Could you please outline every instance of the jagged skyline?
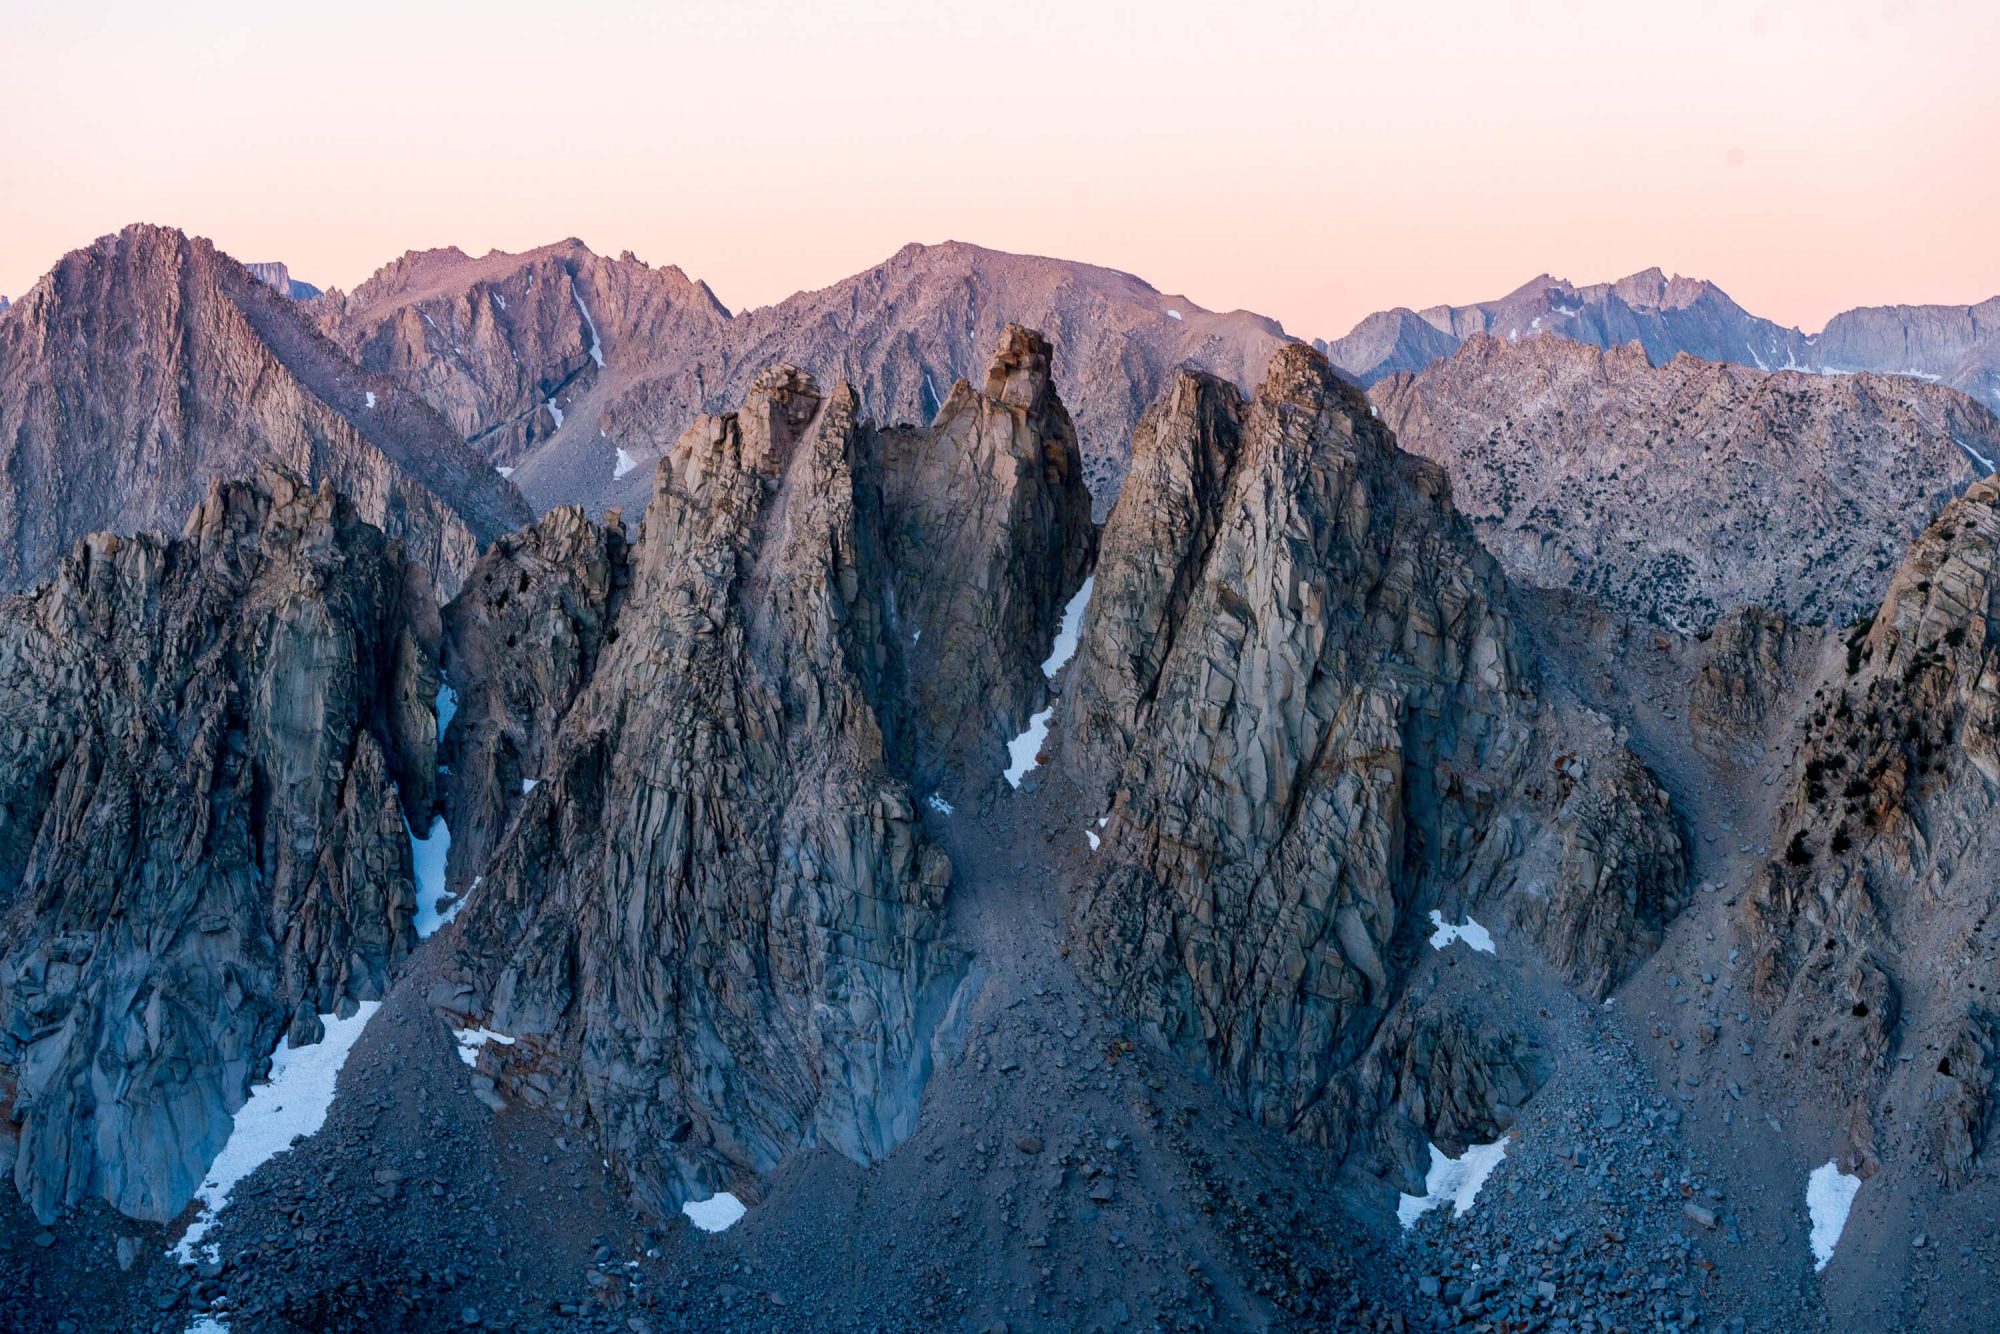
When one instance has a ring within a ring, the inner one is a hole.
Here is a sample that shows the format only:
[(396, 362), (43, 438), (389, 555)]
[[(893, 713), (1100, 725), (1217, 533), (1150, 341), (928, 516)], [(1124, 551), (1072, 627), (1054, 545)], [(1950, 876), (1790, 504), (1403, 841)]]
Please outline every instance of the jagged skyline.
[(2000, 291), (2000, 257), (1979, 235), (2000, 209), (2000, 146), (1956, 129), (2000, 121), (2000, 92), (1979, 66), (2000, 40), (2000, 13), (1963, 3), (1721, 6), (1645, 14), (1571, 13), (1563, 5), (1437, 6), (1417, 15), (1281, 5), (1227, 18), (1169, 4), (1136, 15), (1022, 2), (1005, 21), (887, 2), (840, 14), (777, 2), (661, 14), (597, 0), (569, 8), (559, 30), (527, 5), (280, 15), (229, 3), (171, 16), (118, 4), (87, 14), (26, 13), (10, 23), (12, 105), (0, 129), (0, 291), (16, 296), (68, 250), (137, 219), (183, 226), (247, 260), (282, 259), (309, 282), (350, 288), (406, 248), (522, 249), (578, 234), (600, 252), (680, 265), (736, 309), (768, 304), (876, 264), (908, 241), (956, 240), (1119, 267), (1211, 308), (1261, 310), (1302, 336), (1337, 336), (1372, 309), (1495, 298), (1540, 271), (1592, 283), (1653, 266), (1718, 282), (1749, 309), (1808, 330), (1859, 303), (1976, 302)]

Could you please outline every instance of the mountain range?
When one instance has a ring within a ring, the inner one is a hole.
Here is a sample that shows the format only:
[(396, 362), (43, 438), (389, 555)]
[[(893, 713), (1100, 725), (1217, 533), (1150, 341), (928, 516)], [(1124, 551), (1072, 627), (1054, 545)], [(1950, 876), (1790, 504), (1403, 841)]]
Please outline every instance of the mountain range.
[(738, 314), (685, 274), (566, 242), (522, 255), (411, 252), (352, 292), (313, 293), (170, 229), (136, 226), (72, 254), (0, 318), (0, 516), (9, 545), (0, 639), (0, 1173), (0, 1327), (251, 1334), (308, 1330), (1980, 1329), (2000, 1292), (1995, 1143), (2000, 650), (2000, 420), (1931, 365), (1977, 362), (1982, 316), (1856, 312), (1842, 356), (1937, 360), (1887, 371), (1796, 369), (1830, 344), (1754, 320), (1709, 285), (1651, 275), (1364, 323), (1331, 357), (1256, 315), (1210, 313), (1114, 271), (957, 246), (913, 247), (837, 286)]

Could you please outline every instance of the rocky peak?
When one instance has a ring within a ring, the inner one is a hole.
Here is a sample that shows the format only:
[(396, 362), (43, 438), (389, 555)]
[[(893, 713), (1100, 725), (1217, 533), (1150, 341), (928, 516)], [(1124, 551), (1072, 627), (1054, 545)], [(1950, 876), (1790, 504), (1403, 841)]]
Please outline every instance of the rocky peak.
[(133, 1217), (164, 1221), (180, 1212), (228, 1134), (232, 1116), (294, 1018), (341, 1012), (385, 994), (392, 968), (415, 943), (407, 818), (426, 813), (434, 768), (437, 614), (428, 579), (340, 496), (270, 471), (257, 483), (214, 484), (178, 540), (94, 534), (65, 557), (48, 585), (0, 604), (0, 718), (10, 756), (0, 783), (0, 1084), (13, 1092), (0, 1127), (17, 1188), (42, 1218), (94, 1196)]
[(20, 587), (45, 574), (68, 546), (92, 529), (141, 530), (176, 526), (214, 479), (252, 476), (267, 463), (336, 487), (436, 573), (441, 586), (454, 588), (482, 543), (526, 520), (529, 511), (513, 488), (472, 457), (429, 407), (388, 380), (370, 380), (301, 318), (298, 304), (279, 296), (209, 242), (166, 228), (138, 224), (63, 258), (0, 327), (0, 527), (0, 589)]
[[(1504, 578), (1453, 513), (1443, 472), (1404, 453), (1318, 352), (1283, 348), (1248, 404), (1215, 379), (1183, 374), (1144, 420), (1131, 474), (1104, 534), (1097, 582), (1065, 700), (1059, 764), (1106, 819), (1096, 870), (1077, 891), (1071, 927), (1084, 973), (1156, 1040), (1209, 1073), (1250, 1116), (1343, 1153), (1383, 1109), (1394, 1162), (1421, 1168), (1421, 1133), (1439, 1134), (1437, 1108), (1452, 1107), (1455, 1130), (1493, 1132), (1534, 1082), (1532, 1058), (1519, 1046), (1452, 1043), (1459, 1084), (1389, 1091), (1408, 1047), (1483, 1028), (1462, 1011), (1399, 1011), (1412, 925), (1435, 903), (1455, 914), (1481, 900), (1517, 919), (1576, 984), (1601, 993), (1651, 949), (1683, 897), (1685, 853), (1660, 789), (1593, 714), (1539, 699), (1535, 671), (1513, 625)], [(1481, 1105), (1469, 1088), (1511, 1092)]]

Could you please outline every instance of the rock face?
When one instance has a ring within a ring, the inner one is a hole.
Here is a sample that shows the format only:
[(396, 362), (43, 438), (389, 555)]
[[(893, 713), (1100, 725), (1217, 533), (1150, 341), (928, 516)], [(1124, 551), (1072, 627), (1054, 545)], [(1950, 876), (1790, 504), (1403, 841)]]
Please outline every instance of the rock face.
[(41, 1218), (93, 1196), (138, 1219), (168, 1220), (185, 1206), (294, 1013), (325, 1014), (384, 994), (392, 967), (412, 946), (413, 893), (405, 818), (427, 811), (434, 764), (437, 614), (429, 579), (345, 500), (271, 472), (256, 484), (215, 485), (176, 541), (95, 535), (75, 548), (44, 587), (0, 604), (0, 943), (0, 1150), (24, 1199)]
[(1477, 335), (1453, 356), (1414, 376), (1398, 375), (1376, 384), (1370, 396), (1403, 447), (1443, 464), (1467, 516), (1516, 582), (1583, 591), (1620, 612), (1684, 631), (1704, 630), (1729, 608), (1755, 603), (1797, 619), (1845, 622), (1873, 610), (1902, 551), (1943, 504), (2000, 457), (2000, 423), (1984, 407), (1949, 389), (1900, 376), (1774, 374), (1682, 356), (1656, 367), (1636, 345), (1604, 350), (1559, 338), (1504, 340)]
[(1772, 368), (1810, 369), (1815, 366), (1810, 339), (1798, 331), (1749, 314), (1710, 282), (1663, 274), (1655, 267), (1614, 282), (1580, 287), (1544, 274), (1499, 300), (1466, 306), (1435, 306), (1416, 313), (1402, 308), (1365, 317), (1347, 336), (1321, 345), (1330, 360), (1368, 386), (1397, 373), (1416, 373), (1475, 336), (1487, 335), (1507, 342), (1530, 341), (1545, 334), (1607, 349), (1637, 342), (1654, 364), (1664, 364), (1684, 352), (1703, 359)]
[[(1247, 1114), (1289, 1133), (1345, 1151), (1374, 1109), (1395, 1102), (1427, 1134), (1494, 1128), (1512, 1114), (1497, 1102), (1471, 1113), (1472, 1090), (1505, 1089), (1510, 1107), (1532, 1082), (1530, 1054), (1462, 1039), (1481, 1028), (1477, 1015), (1402, 1011), (1402, 978), (1426, 912), (1489, 903), (1522, 922), (1578, 986), (1601, 992), (1646, 954), (1683, 898), (1685, 854), (1662, 791), (1594, 714), (1539, 698), (1533, 666), (1512, 622), (1504, 577), (1452, 510), (1443, 472), (1402, 452), (1318, 353), (1297, 345), (1280, 352), (1252, 402), (1218, 379), (1184, 372), (1140, 426), (1130, 478), (1107, 527), (1082, 643), (1061, 704), (1062, 767), (1109, 812), (1097, 875), (1076, 893), (1071, 928), (1086, 975), (1157, 1040), (1209, 1072)], [(1452, 1086), (1397, 1085), (1399, 1070), (1451, 1069)], [(1406, 1168), (1423, 1159), (1418, 1137), (1400, 1151)], [(1439, 1107), (1457, 1107), (1448, 1127), (1434, 1124)]]
[(552, 763), (555, 733), (612, 642), (612, 624), (630, 584), (629, 548), (615, 512), (601, 526), (572, 506), (552, 511), (531, 527), (494, 543), (460, 594), (444, 611), (444, 673), (455, 698), (455, 712), (441, 750), (448, 826), (452, 833), (448, 881), (460, 893), (486, 862), (522, 801)]
[(1765, 1064), (1800, 1078), (1816, 1096), (1844, 1099), (1853, 1156), (1865, 1164), (1894, 1155), (1913, 1160), (1949, 1183), (1964, 1181), (1989, 1134), (1999, 1024), (1993, 1002), (2000, 974), (1989, 931), (2000, 902), (2000, 838), (1994, 833), (2000, 789), (2000, 483), (1987, 478), (1950, 506), (1910, 550), (1873, 622), (1858, 626), (1826, 668), (1803, 732), (1772, 842), (1778, 850), (1745, 900), (1749, 926), (1760, 944), (1756, 980), (1774, 1008)]
[(64, 551), (87, 532), (157, 530), (178, 524), (214, 480), (251, 476), (272, 462), (316, 484), (329, 482), (429, 568), (447, 591), (454, 589), (484, 543), (531, 517), (518, 493), (463, 447), (453, 430), (424, 403), (389, 380), (363, 375), (302, 318), (297, 307), (205, 241), (165, 228), (135, 226), (67, 256), (0, 323), (0, 590), (19, 589), (46, 575)]
[(1764, 740), (1778, 708), (1798, 682), (1810, 675), (1824, 633), (1761, 607), (1749, 606), (1725, 614), (1716, 621), (1701, 652), (1689, 700), (1689, 717), (1695, 750), (1712, 758), (1731, 760), (1745, 767), (1754, 767), (1764, 755)]
[[(573, 241), (525, 254), (468, 258), (455, 251), (405, 255), (347, 298), (335, 293), (315, 307), (330, 333), (369, 367), (397, 376), (443, 411), (491, 461), (509, 467), (539, 508), (568, 503), (638, 509), (650, 493), (644, 469), (626, 468), (617, 451), (649, 468), (697, 414), (735, 406), (761, 371), (776, 364), (798, 365), (827, 384), (843, 379), (856, 387), (864, 414), (879, 422), (931, 422), (960, 378), (979, 383), (994, 343), (1009, 322), (1044, 330), (1054, 347), (1054, 371), (1075, 409), (1087, 481), (1103, 510), (1117, 491), (1133, 423), (1177, 366), (1190, 361), (1247, 387), (1287, 336), (1277, 322), (1244, 312), (1214, 313), (1111, 269), (952, 244), (907, 247), (879, 266), (828, 287), (732, 317), (706, 288), (671, 268), (652, 270), (634, 260), (605, 261)], [(564, 292), (571, 278), (602, 338), (602, 366), (586, 356), (592, 335)]]
[[(632, 375), (658, 358), (683, 359), (700, 356), (722, 339), (730, 316), (707, 287), (672, 267), (655, 270), (628, 256), (615, 260), (599, 257), (574, 238), (519, 255), (495, 251), (475, 259), (455, 249), (412, 252), (385, 266), (352, 293), (330, 292), (310, 308), (326, 332), (367, 370), (396, 378), (443, 413), (470, 447), (492, 464), (507, 468), (539, 495), (563, 490), (563, 476), (543, 476), (546, 466), (529, 466), (537, 452), (561, 434), (574, 450), (594, 451), (608, 480), (614, 451), (598, 434), (603, 404)], [(633, 478), (643, 498), (645, 478)]]
[[(661, 1211), (726, 1186), (755, 1195), (755, 1176), (803, 1145), (825, 1144), (866, 1163), (907, 1136), (967, 960), (940, 940), (952, 867), (924, 837), (910, 774), (987, 752), (1024, 719), (996, 716), (1051, 640), (1067, 587), (1031, 583), (1082, 574), (1090, 537), (1073, 434), (1047, 380), (1047, 344), (1011, 328), (980, 393), (958, 385), (933, 432), (877, 432), (861, 421), (851, 387), (825, 392), (795, 368), (767, 372), (738, 413), (697, 419), (665, 461), (636, 547), (566, 511), (490, 553), (450, 612), (453, 670), (544, 644), (556, 666), (519, 701), (488, 707), (474, 694), (449, 733), (448, 750), (471, 759), (451, 782), (510, 787), (523, 753), (542, 775), (511, 816), (466, 910), (455, 974), (435, 1002), (515, 1039), (481, 1048), (482, 1067), (506, 1094), (552, 1105), (595, 1130), (608, 1158), (646, 1204)], [(538, 720), (574, 695), (559, 725), (489, 742), (500, 706)], [(920, 682), (931, 644), (971, 660)], [(957, 477), (976, 494), (947, 499), (927, 490), (939, 476)]]
[(885, 550), (892, 573), (891, 629), (903, 639), (912, 724), (905, 732), (916, 749), (910, 770), (927, 789), (963, 778), (961, 759), (977, 756), (976, 770), (987, 771), (1047, 696), (1040, 664), (1068, 597), (1082, 582), (1096, 542), (1076, 432), (1051, 380), (1051, 347), (1040, 335), (1009, 325), (980, 390), (958, 380), (929, 428), (898, 428), (882, 433), (878, 449), (885, 510)]
[(320, 289), (292, 278), (287, 265), (282, 262), (270, 261), (248, 263), (243, 266), (249, 273), (281, 295), (294, 300), (308, 300), (322, 295)]
[(2000, 412), (2000, 296), (1969, 306), (1912, 305), (1858, 308), (1834, 316), (1816, 342), (1818, 364), (1831, 370), (1865, 370), (1918, 375), (1946, 383)]

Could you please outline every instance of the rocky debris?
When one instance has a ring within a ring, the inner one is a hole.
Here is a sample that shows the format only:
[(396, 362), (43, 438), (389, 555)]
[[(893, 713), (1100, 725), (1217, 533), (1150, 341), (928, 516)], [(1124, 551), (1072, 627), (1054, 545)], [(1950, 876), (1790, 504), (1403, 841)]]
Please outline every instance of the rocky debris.
[[(1117, 271), (1060, 260), (1008, 254), (961, 243), (906, 246), (884, 263), (833, 285), (732, 317), (707, 288), (671, 267), (654, 270), (627, 256), (613, 262), (571, 240), (522, 255), (414, 252), (387, 266), (348, 298), (335, 293), (314, 308), (331, 334), (366, 366), (397, 378), (431, 402), (495, 463), (518, 467), (516, 478), (541, 508), (570, 503), (639, 511), (650, 491), (641, 470), (614, 477), (614, 449), (640, 461), (662, 456), (697, 414), (735, 408), (766, 367), (794, 364), (827, 384), (843, 380), (855, 386), (863, 416), (880, 423), (931, 423), (960, 379), (981, 384), (991, 351), (1009, 323), (1044, 330), (1052, 341), (1055, 373), (1075, 413), (1085, 480), (1102, 515), (1121, 484), (1133, 423), (1182, 363), (1196, 364), (1248, 388), (1287, 336), (1278, 322), (1247, 312), (1212, 312)], [(603, 367), (588, 357), (590, 332), (562, 292), (563, 274), (571, 274), (602, 338)], [(543, 405), (557, 400), (562, 420)]]
[(177, 541), (95, 534), (62, 560), (50, 584), (0, 605), (0, 933), (0, 1130), (20, 1193), (41, 1219), (95, 1196), (135, 1219), (165, 1220), (180, 1212), (229, 1133), (232, 1115), (299, 1014), (331, 1013), (382, 995), (415, 937), (407, 821), (428, 811), (434, 762), (437, 611), (429, 579), (342, 497), (270, 471), (255, 484), (215, 484)]
[(1899, 566), (1878, 614), (1849, 632), (1844, 653), (1830, 655), (1800, 733), (1771, 842), (1775, 854), (1761, 869), (1744, 901), (1760, 994), (1774, 1006), (1764, 1063), (1809, 1081), (1816, 1100), (1831, 1099), (1848, 1120), (1844, 1157), (1870, 1174), (1879, 1161), (1906, 1159), (1954, 1185), (1965, 1181), (1987, 1135), (1995, 1024), (1990, 998), (2000, 987), (2000, 958), (1989, 925), (2000, 906), (1994, 807), (2000, 790), (2000, 644), (1993, 631), (2000, 590), (2000, 482), (1988, 479), (1946, 509)]
[(215, 480), (248, 478), (270, 463), (347, 495), (360, 515), (395, 538), (451, 592), (485, 543), (531, 518), (520, 495), (472, 453), (428, 405), (390, 380), (363, 373), (309, 324), (298, 307), (206, 241), (164, 228), (136, 225), (67, 256), (28, 292), (0, 326), (0, 579), (0, 591), (18, 590), (47, 575), (73, 543), (92, 531), (156, 531), (177, 525)]
[(1778, 717), (1777, 709), (1813, 671), (1823, 636), (1816, 628), (1802, 625), (1766, 608), (1752, 606), (1735, 609), (1718, 618), (1699, 651), (1700, 664), (1689, 694), (1688, 713), (1694, 748), (1703, 755), (1753, 769), (1764, 757), (1763, 740)]
[(1977, 459), (2000, 457), (2000, 422), (1983, 406), (1948, 388), (1907, 377), (1776, 373), (1679, 356), (1655, 365), (1637, 345), (1602, 349), (1560, 338), (1506, 339), (1480, 335), (1430, 369), (1376, 383), (1370, 396), (1403, 447), (1440, 463), (1452, 476), (1454, 497), (1516, 583), (1578, 590), (1619, 612), (1687, 632), (1705, 631), (1731, 608), (1753, 603), (1794, 619), (1846, 622), (1873, 609), (1902, 550), (1949, 499), (1989, 469)]
[[(1543, 945), (1585, 985), (1606, 986), (1648, 948), (1677, 903), (1686, 863), (1664, 795), (1591, 714), (1538, 701), (1534, 673), (1508, 613), (1505, 580), (1453, 512), (1442, 471), (1402, 452), (1316, 352), (1299, 346), (1280, 351), (1252, 402), (1217, 381), (1184, 374), (1138, 438), (1139, 455), (1105, 533), (1096, 587), (1063, 710), (1061, 765), (1110, 812), (1097, 865), (1076, 891), (1070, 927), (1084, 973), (1152, 1038), (1213, 1075), (1236, 1106), (1262, 1122), (1344, 1153), (1373, 1112), (1398, 1099), (1412, 1110), (1454, 1105), (1456, 1091), (1382, 1088), (1408, 1061), (1369, 1044), (1415, 1036), (1392, 1024), (1416, 923), (1432, 904), (1473, 904), (1485, 896), (1540, 896)], [(1503, 1088), (1518, 1103), (1523, 1066), (1507, 1055), (1504, 1075), (1474, 1060), (1444, 1062), (1460, 1089)], [(1402, 1139), (1404, 1168), (1416, 1171), (1425, 1124)], [(1491, 1126), (1504, 1115), (1496, 1105), (1462, 1119)], [(1589, 745), (1587, 758), (1564, 748), (1567, 736)]]

